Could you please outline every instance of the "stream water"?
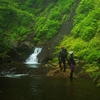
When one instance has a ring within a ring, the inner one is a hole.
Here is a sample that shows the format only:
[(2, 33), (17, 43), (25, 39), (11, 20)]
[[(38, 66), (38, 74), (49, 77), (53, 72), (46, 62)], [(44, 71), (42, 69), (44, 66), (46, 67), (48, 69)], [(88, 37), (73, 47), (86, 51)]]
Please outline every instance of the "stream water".
[[(45, 71), (45, 69), (37, 67), (38, 68), (32, 68), (25, 66), (27, 65), (21, 64), (17, 64), (15, 65), (7, 66), (7, 65), (0, 67), (0, 100), (90, 100), (100, 100), (100, 87), (96, 87), (95, 84), (94, 85), (92, 81), (89, 81), (77, 78), (73, 80), (73, 82), (70, 81), (69, 78), (65, 77), (52, 77), (46, 76), (44, 75)], [(13, 66), (13, 70), (12, 68)]]
[[(96, 87), (96, 85), (91, 81), (84, 80), (79, 78), (75, 78), (73, 81), (73, 82), (68, 79), (70, 78), (64, 77), (53, 77), (47, 76), (45, 75), (49, 69), (42, 67), (42, 65), (38, 64), (36, 60), (35, 61), (35, 63), (32, 63), (33, 61), (30, 62), (30, 64), (23, 63), (19, 63), (7, 65), (8, 64), (2, 65), (0, 65), (0, 100), (90, 100), (100, 100), (100, 87)], [(33, 58), (37, 59), (36, 57), (32, 57), (33, 60)], [(33, 54), (32, 54), (33, 56), (35, 55)], [(29, 58), (30, 60), (30, 57)]]

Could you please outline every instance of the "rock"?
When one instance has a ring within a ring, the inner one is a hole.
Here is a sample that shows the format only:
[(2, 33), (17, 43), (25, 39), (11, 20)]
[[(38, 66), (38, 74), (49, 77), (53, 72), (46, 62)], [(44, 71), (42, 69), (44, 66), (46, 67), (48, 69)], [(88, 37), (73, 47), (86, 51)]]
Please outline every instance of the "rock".
[[(70, 69), (68, 69), (67, 67), (66, 72), (60, 71), (59, 67), (56, 67), (56, 68), (49, 71), (46, 75), (47, 76), (60, 77), (68, 77), (69, 79), (70, 73)], [(73, 76), (74, 78), (78, 78), (77, 77), (75, 74), (75, 72)]]
[(34, 51), (34, 47), (32, 43), (28, 41), (23, 41), (25, 42), (20, 43), (17, 48), (17, 52), (21, 55), (19, 55), (20, 59), (24, 60), (30, 56)]

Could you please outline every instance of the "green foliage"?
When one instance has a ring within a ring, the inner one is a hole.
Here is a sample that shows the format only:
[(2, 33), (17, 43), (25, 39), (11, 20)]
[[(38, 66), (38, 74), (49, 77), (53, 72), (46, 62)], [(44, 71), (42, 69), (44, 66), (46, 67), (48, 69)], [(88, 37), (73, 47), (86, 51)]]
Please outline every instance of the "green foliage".
[[(78, 7), (75, 11), (76, 11), (76, 15), (74, 18), (74, 26), (71, 32), (75, 38), (68, 36), (64, 38), (64, 39), (58, 47), (56, 49), (58, 50), (54, 53), (56, 54), (58, 53), (61, 46), (64, 45), (68, 50), (69, 51), (74, 51), (75, 56), (77, 55), (79, 59), (83, 60), (86, 64), (87, 62), (90, 67), (88, 69), (90, 72), (95, 70), (95, 65), (97, 69), (98, 67), (97, 60), (100, 56), (100, 35), (100, 0), (81, 0), (81, 1)], [(40, 5), (32, 9), (30, 8), (26, 11), (33, 12), (35, 15), (38, 14), (35, 18), (36, 23), (34, 28), (36, 36), (33, 41), (40, 42), (41, 37), (42, 38), (45, 37), (48, 39), (52, 38), (58, 31), (62, 22), (69, 19), (71, 10), (72, 6), (75, 1), (76, 0), (58, 0), (57, 2), (53, 2), (49, 4), (46, 8), (47, 9), (42, 9), (41, 5), (44, 3), (37, 4), (40, 2), (38, 1), (37, 0), (34, 4)], [(41, 11), (42, 10), (42, 11), (40, 14), (37, 12)], [(57, 58), (53, 60), (56, 62)], [(32, 0), (29, 1), (32, 2)], [(26, 9), (25, 7), (24, 11)], [(2, 18), (1, 15), (0, 18)], [(27, 4), (29, 4), (28, 2)], [(55, 7), (54, 5), (55, 3)], [(31, 4), (30, 6), (32, 6)], [(36, 8), (38, 9), (35, 9)]]
[(60, 22), (58, 21), (48, 20), (48, 24), (47, 22), (46, 27), (48, 30), (48, 31), (46, 35), (47, 38), (49, 39), (53, 37), (57, 32), (57, 30), (58, 30), (60, 26)]
[[(98, 67), (98, 66), (91, 64), (86, 64), (85, 68), (86, 72), (93, 73), (94, 72), (95, 74), (96, 70), (97, 72), (99, 68)], [(94, 74), (93, 76), (91, 74), (92, 78), (94, 78), (92, 77), (95, 76)]]
[(93, 74), (92, 72), (92, 77), (94, 80), (95, 81), (99, 76), (100, 78), (100, 72), (94, 72)]
[[(99, 56), (100, 58), (100, 51), (98, 49), (98, 51), (94, 49), (93, 49), (89, 52), (87, 53), (90, 53), (86, 56), (84, 56), (84, 60), (88, 63), (93, 63), (95, 61), (96, 63)], [(90, 50), (90, 49), (89, 48), (89, 50)]]
[(95, 29), (93, 29), (93, 28), (89, 26), (85, 28), (83, 32), (81, 37), (82, 37), (83, 40), (90, 41), (95, 35)]
[(45, 0), (15, 0), (15, 1), (18, 5), (18, 6), (21, 10), (26, 11), (31, 13), (38, 14), (39, 10), (40, 11)]
[(57, 11), (57, 8), (52, 9), (50, 10), (50, 14), (48, 18), (50, 19), (48, 20), (60, 20), (61, 16), (60, 18), (60, 12)]
[(39, 42), (41, 40), (39, 38), (35, 38), (33, 39), (35, 42)]
[(1, 34), (1, 31), (0, 33), (0, 57), (2, 57), (9, 51), (10, 47), (8, 40), (8, 39), (5, 34)]
[(64, 22), (67, 18), (66, 17), (68, 16), (64, 15), (62, 18), (62, 22)]
[(79, 5), (76, 11), (76, 13), (80, 14), (84, 13), (88, 14), (88, 12), (90, 12), (94, 7), (94, 0), (82, 0)]
[(75, 44), (73, 44), (73, 50), (77, 52), (78, 52), (86, 47), (86, 44), (82, 41), (78, 41), (80, 40), (76, 41), (75, 40)]
[(17, 27), (17, 32), (19, 36), (27, 35), (28, 32), (30, 32), (30, 30), (25, 28), (26, 27), (22, 26), (18, 28)]
[(74, 26), (75, 28), (78, 24), (79, 26), (79, 23), (87, 16), (84, 14), (77, 14), (77, 16), (75, 16), (74, 24), (76, 26)]
[(58, 58), (54, 58), (52, 61), (53, 63), (57, 63), (58, 65)]
[(59, 10), (61, 13), (62, 14), (66, 14), (70, 13), (71, 9), (72, 6), (75, 1), (76, 0), (58, 0), (57, 5), (58, 3), (59, 9)]
[(86, 42), (84, 41), (80, 38), (75, 39), (75, 38), (68, 36), (70, 37), (66, 36), (68, 37), (65, 36), (64, 40), (61, 42), (59, 46), (61, 47), (63, 44), (68, 50), (69, 51), (74, 51), (75, 53), (75, 55), (77, 55), (79, 59), (85, 60), (83, 61), (87, 63), (92, 63), (97, 62), (98, 64), (97, 60), (100, 56), (100, 45), (99, 47), (100, 43), (100, 37), (94, 37), (90, 42)]
[(73, 36), (77, 38), (77, 37), (81, 37), (82, 39), (86, 41), (90, 41), (96, 34), (97, 30), (99, 33), (99, 27), (100, 25), (98, 21), (100, 20), (100, 9), (98, 5), (100, 2), (99, 0), (98, 1), (97, 3), (95, 0), (82, 0), (78, 7), (76, 11), (76, 15), (74, 21), (74, 25), (75, 25), (71, 32), (72, 32)]
[[(0, 43), (4, 45), (3, 49), (5, 46), (9, 49), (7, 50), (8, 52), (11, 47), (10, 48), (10, 44), (8, 44), (9, 47), (6, 46), (7, 42), (8, 43), (7, 39), (9, 38), (10, 42), (12, 40), (16, 41), (16, 42), (20, 40), (21, 41), (25, 40), (27, 38), (27, 34), (31, 33), (33, 30), (34, 28), (36, 36), (36, 37), (32, 39), (36, 42), (39, 42), (40, 44), (40, 38), (46, 37), (47, 39), (51, 39), (58, 31), (62, 22), (63, 22), (67, 19), (68, 21), (69, 17), (69, 13), (71, 9), (72, 3), (73, 5), (74, 0), (67, 0), (62, 1), (60, 0), (49, 3), (49, 5), (44, 5), (45, 1), (45, 0), (10, 0), (1, 0), (0, 3), (0, 26), (1, 38), (4, 38), (4, 41), (0, 41), (2, 42)], [(33, 22), (37, 21), (36, 22), (36, 23)], [(40, 17), (39, 15), (40, 12)], [(46, 6), (46, 10), (45, 8)], [(55, 5), (57, 6), (54, 6)], [(4, 34), (6, 35), (3, 35)]]
[(40, 38), (45, 37), (48, 39), (51, 39), (54, 35), (55, 37), (55, 35), (58, 31), (60, 27), (60, 26), (64, 21), (69, 19), (69, 13), (70, 13), (73, 2), (76, 2), (73, 0), (65, 0), (61, 1), (63, 0), (58, 0), (58, 3), (57, 1), (56, 6), (54, 6), (52, 5), (56, 3), (54, 2), (50, 3), (44, 11), (44, 12), (41, 13), (39, 17), (36, 18), (36, 22), (35, 29), (36, 37)]
[(7, 0), (0, 0), (0, 38), (4, 39), (2, 41), (1, 39), (0, 46), (0, 50), (1, 50), (0, 54), (2, 57), (2, 53), (4, 55), (6, 55), (8, 51), (12, 48), (11, 45), (10, 41), (14, 40), (16, 41), (20, 40), (24, 40), (26, 39), (26, 35), (31, 31), (32, 31), (31, 27), (33, 27), (32, 22), (33, 22), (35, 17), (34, 16), (33, 14), (26, 11), (24, 11), (20, 9), (19, 8), (19, 3), (15, 0), (16, 1), (10, 0), (11, 1)]
[(45, 29), (43, 28), (45, 27), (41, 25), (45, 25), (47, 19), (45, 18), (47, 17), (38, 17), (36, 22), (35, 29), (36, 32), (38, 37), (42, 35)]
[(90, 49), (95, 48), (97, 50), (99, 50), (100, 48), (100, 35), (98, 35), (92, 39), (89, 43), (89, 48), (92, 48)]
[(99, 78), (97, 85), (98, 86), (100, 86), (100, 80)]
[[(57, 56), (59, 49), (60, 51), (60, 48), (62, 45), (66, 47), (64, 48), (67, 48), (68, 52), (70, 51), (74, 51), (74, 56), (78, 56), (77, 57), (80, 61), (82, 60), (85, 64), (84, 68), (87, 73), (91, 73), (92, 75), (92, 77), (94, 81), (98, 79), (99, 77), (100, 79), (100, 74), (98, 70), (99, 70), (100, 66), (100, 64), (98, 62), (98, 58), (100, 58), (100, 34), (97, 33), (89, 42), (87, 42), (83, 40), (81, 39), (83, 38), (75, 38), (70, 35), (69, 36), (65, 36), (63, 40), (59, 45), (59, 46), (56, 47), (56, 51), (55, 53)], [(98, 80), (98, 82), (97, 86), (99, 86), (100, 84), (100, 80)]]
[[(100, 73), (98, 68), (97, 70), (91, 73), (91, 77), (93, 80), (93, 82), (96, 82), (98, 87), (99, 85), (100, 87)], [(94, 66), (95, 69), (98, 67)]]
[[(59, 21), (49, 20), (50, 19), (46, 20), (46, 17), (42, 17), (37, 21), (36, 26), (37, 37), (41, 37), (41, 36), (46, 34), (46, 37), (49, 39), (53, 37), (56, 33), (60, 26), (60, 22)], [(41, 25), (42, 22), (42, 27)]]
[[(54, 2), (51, 2), (51, 4), (50, 2), (44, 11), (43, 14), (49, 12), (52, 7), (54, 6)], [(42, 14), (42, 13), (41, 12), (41, 14)]]

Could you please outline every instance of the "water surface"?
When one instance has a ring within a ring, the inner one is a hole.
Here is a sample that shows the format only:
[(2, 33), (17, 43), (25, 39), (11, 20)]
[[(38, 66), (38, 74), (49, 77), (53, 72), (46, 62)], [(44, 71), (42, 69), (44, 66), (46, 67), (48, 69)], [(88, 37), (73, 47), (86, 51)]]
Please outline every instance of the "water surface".
[[(16, 76), (16, 75), (20, 75), (16, 77), (6, 77), (8, 76), (3, 77), (3, 75), (1, 75), (0, 80), (0, 100), (90, 100), (100, 100), (100, 87), (96, 87), (95, 84), (94, 85), (92, 81), (89, 81), (77, 78), (73, 80), (73, 82), (70, 81), (69, 78), (65, 77), (51, 77), (42, 75), (39, 73), (40, 71), (41, 70), (37, 71), (38, 67), (34, 69), (29, 67), (29, 68), (25, 65), (19, 64), (19, 65), (15, 65), (13, 70), (11, 70), (12, 66), (10, 67), (1, 67), (0, 73), (4, 71), (6, 71), (5, 75), (9, 74), (10, 75), (11, 73)], [(43, 73), (43, 71), (45, 69), (41, 69)], [(35, 73), (30, 72), (30, 70), (34, 72)], [(6, 72), (8, 71), (9, 73)], [(20, 66), (20, 69), (19, 67)]]

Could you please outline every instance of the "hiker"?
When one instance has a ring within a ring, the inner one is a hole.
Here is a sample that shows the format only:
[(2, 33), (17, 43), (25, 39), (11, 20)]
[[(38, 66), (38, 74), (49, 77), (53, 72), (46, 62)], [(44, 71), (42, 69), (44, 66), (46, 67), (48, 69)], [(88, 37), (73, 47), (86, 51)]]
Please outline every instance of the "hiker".
[(67, 56), (68, 52), (67, 54), (67, 49), (63, 46), (62, 45), (61, 50), (59, 53), (58, 58), (59, 62), (60, 70), (62, 70), (62, 63), (63, 65), (64, 70), (63, 70), (65, 73), (66, 69), (66, 64)]
[(74, 55), (73, 51), (70, 51), (69, 54), (70, 54), (70, 58), (68, 60), (68, 65), (70, 66), (71, 70), (70, 75), (70, 79), (73, 79), (73, 72), (74, 74), (76, 64), (74, 59)]

